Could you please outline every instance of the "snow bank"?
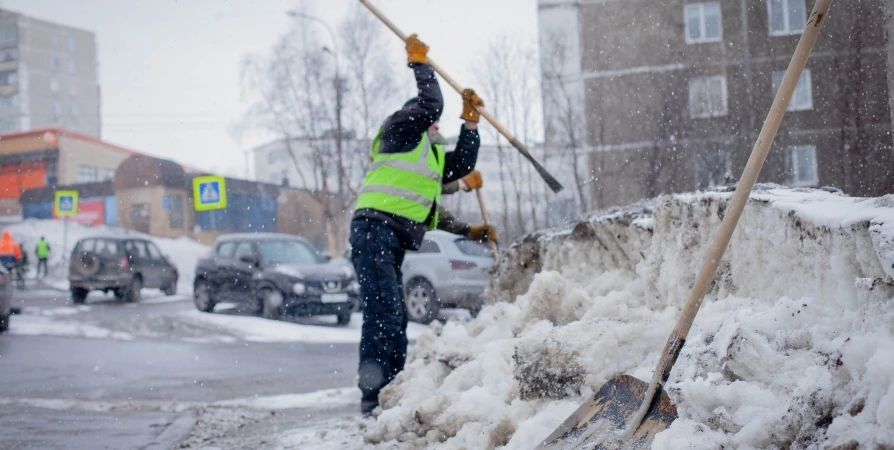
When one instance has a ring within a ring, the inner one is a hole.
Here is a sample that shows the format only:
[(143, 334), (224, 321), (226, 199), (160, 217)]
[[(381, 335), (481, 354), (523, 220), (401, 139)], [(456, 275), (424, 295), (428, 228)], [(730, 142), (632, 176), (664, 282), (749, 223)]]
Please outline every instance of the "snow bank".
[[(883, 448), (894, 445), (894, 195), (870, 199), (851, 198), (832, 192), (759, 186), (749, 203), (667, 386), (681, 417), (656, 438), (653, 448), (823, 448), (840, 445), (844, 448)], [(411, 350), (406, 370), (379, 395), (383, 410), (364, 435), (368, 443), (402, 443), (411, 448), (487, 448), (527, 449), (535, 446), (602, 383), (623, 372), (648, 381), (731, 194), (714, 192), (667, 196), (595, 215), (565, 227), (529, 236), (504, 256), (488, 294), (490, 303), (472, 323), (450, 322), (423, 335)]]
[(187, 237), (173, 238), (159, 238), (120, 228), (101, 226), (90, 227), (72, 222), (68, 224), (68, 237), (63, 250), (64, 232), (64, 222), (55, 220), (43, 220), (29, 219), (6, 228), (23, 246), (23, 250), (28, 252), (30, 266), (32, 274), (36, 273), (37, 259), (34, 253), (35, 245), (42, 235), (52, 248), (48, 262), (49, 274), (46, 284), (59, 289), (68, 290), (67, 282), (68, 270), (64, 257), (68, 257), (77, 241), (82, 238), (100, 235), (131, 236), (149, 239), (158, 245), (163, 254), (167, 255), (178, 270), (179, 274), (178, 290), (182, 292), (192, 292), (196, 261), (207, 252), (210, 248)]

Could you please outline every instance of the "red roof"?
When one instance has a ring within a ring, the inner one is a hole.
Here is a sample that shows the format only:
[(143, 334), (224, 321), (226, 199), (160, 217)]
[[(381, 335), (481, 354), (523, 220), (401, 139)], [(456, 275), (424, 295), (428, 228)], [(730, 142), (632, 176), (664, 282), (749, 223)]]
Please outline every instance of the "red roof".
[[(63, 136), (77, 139), (101, 145), (117, 151), (131, 155), (141, 155), (150, 156), (143, 153), (103, 141), (97, 138), (77, 132), (56, 127), (49, 127), (23, 131), (4, 133), (0, 133), (0, 140), (35, 137), (42, 138), (46, 132), (51, 132), (55, 133), (59, 136)], [(205, 171), (200, 169), (180, 164), (185, 170), (196, 173), (205, 173)]]

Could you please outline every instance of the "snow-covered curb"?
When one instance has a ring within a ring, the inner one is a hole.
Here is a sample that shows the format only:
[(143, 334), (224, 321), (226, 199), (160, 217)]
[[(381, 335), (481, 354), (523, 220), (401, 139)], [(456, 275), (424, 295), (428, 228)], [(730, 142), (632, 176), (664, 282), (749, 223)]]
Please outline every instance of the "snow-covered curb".
[[(752, 197), (667, 387), (681, 417), (656, 439), (653, 448), (812, 448), (859, 443), (861, 449), (894, 444), (894, 196), (862, 200), (831, 192), (761, 186)], [(714, 192), (668, 196), (596, 215), (569, 226), (530, 236), (505, 256), (489, 294), (491, 302), (472, 323), (450, 323), (420, 337), (409, 358), (406, 370), (380, 394), (384, 410), (366, 432), (370, 443), (397, 441), (425, 448), (533, 448), (592, 391), (614, 375), (626, 373), (648, 380), (731, 194)]]

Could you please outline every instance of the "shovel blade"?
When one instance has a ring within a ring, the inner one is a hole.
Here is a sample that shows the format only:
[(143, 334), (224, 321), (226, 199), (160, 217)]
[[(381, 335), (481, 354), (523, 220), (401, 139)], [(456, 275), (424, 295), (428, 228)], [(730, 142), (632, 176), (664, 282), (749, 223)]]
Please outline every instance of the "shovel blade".
[(625, 450), (630, 449), (649, 449), (655, 435), (668, 427), (677, 417), (676, 409), (663, 389), (658, 391), (644, 419), (630, 439), (625, 438), (625, 432), (630, 425), (631, 417), (635, 414), (643, 400), (648, 384), (629, 375), (621, 375), (610, 380), (587, 402), (577, 410), (537, 448), (546, 450), (571, 449)]

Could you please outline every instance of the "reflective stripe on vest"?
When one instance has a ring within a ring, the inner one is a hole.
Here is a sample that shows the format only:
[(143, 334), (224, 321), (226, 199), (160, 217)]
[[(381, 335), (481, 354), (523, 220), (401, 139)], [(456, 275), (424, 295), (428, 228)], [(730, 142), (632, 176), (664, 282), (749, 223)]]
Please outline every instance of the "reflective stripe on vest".
[(431, 230), (437, 222), (437, 210), (435, 206), (440, 199), (441, 185), (445, 163), (445, 155), (442, 146), (432, 146), (427, 132), (423, 133), (419, 143), (411, 152), (388, 154), (379, 154), (382, 134), (381, 131), (374, 140), (371, 151), (373, 160), (357, 199), (357, 209), (371, 208), (422, 223), (431, 218), (427, 224)]

